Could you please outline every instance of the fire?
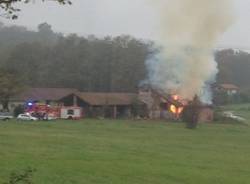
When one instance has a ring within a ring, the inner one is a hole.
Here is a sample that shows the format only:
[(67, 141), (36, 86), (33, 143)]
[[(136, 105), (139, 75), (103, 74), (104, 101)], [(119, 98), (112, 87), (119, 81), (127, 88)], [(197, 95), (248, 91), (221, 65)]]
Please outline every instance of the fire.
[(170, 111), (175, 114), (177, 113), (177, 109), (175, 105), (171, 105), (170, 107)]
[(173, 95), (172, 98), (177, 101), (178, 99), (179, 101), (179, 96), (177, 95)]
[(184, 108), (183, 107), (179, 107), (181, 108), (178, 108), (178, 114), (181, 114), (182, 113)]
[(178, 115), (180, 115), (182, 113), (183, 109), (183, 107), (179, 107), (179, 108), (174, 105), (171, 105), (170, 107), (170, 111), (175, 114)]
[[(177, 116), (178, 116), (182, 113), (184, 108), (182, 107), (177, 107), (173, 104), (171, 104), (170, 107), (170, 111)], [(180, 99), (181, 98), (177, 95), (172, 95), (172, 99), (176, 101), (179, 101)]]

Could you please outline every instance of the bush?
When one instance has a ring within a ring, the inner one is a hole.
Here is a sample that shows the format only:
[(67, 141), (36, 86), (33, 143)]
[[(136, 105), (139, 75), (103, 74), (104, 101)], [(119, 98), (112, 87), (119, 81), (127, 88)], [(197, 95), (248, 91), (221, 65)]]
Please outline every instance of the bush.
[(33, 173), (37, 170), (34, 169), (28, 168), (23, 171), (19, 172), (13, 172), (10, 174), (9, 181), (3, 184), (20, 184), (18, 183), (27, 184), (33, 184), (32, 177), (33, 177)]
[(213, 99), (214, 104), (219, 105), (220, 105), (237, 104), (250, 102), (250, 92), (246, 91), (243, 91), (239, 93), (231, 95), (229, 95), (225, 92), (221, 91), (219, 92), (215, 92), (214, 95), (214, 101)]
[(194, 129), (197, 128), (198, 123), (199, 119), (199, 110), (201, 103), (198, 97), (196, 95), (193, 100), (193, 101), (190, 102), (184, 109), (182, 116), (183, 121), (186, 122), (186, 127), (190, 129)]

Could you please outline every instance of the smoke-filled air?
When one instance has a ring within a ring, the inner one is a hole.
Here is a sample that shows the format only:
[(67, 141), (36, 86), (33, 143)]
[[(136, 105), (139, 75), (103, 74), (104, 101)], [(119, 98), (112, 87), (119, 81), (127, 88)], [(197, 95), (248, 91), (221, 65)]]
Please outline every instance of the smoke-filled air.
[(219, 38), (228, 29), (232, 22), (231, 7), (231, 0), (169, 0), (163, 1), (151, 2), (155, 5), (156, 11), (160, 16), (159, 38), (157, 42), (157, 50), (159, 51), (146, 62), (149, 73), (149, 81), (154, 88), (169, 93), (175, 93), (187, 99), (191, 99), (197, 94), (204, 103), (211, 103), (210, 85), (215, 82), (216, 75), (218, 71), (217, 64), (214, 59), (213, 52)]

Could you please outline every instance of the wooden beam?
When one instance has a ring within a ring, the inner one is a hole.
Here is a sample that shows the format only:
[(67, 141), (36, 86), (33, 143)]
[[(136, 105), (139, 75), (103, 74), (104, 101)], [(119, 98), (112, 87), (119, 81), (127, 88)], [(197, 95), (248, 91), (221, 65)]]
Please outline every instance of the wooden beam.
[(77, 96), (75, 95), (73, 95), (73, 106), (76, 107), (77, 107)]
[(116, 119), (117, 117), (117, 106), (113, 106), (113, 118)]

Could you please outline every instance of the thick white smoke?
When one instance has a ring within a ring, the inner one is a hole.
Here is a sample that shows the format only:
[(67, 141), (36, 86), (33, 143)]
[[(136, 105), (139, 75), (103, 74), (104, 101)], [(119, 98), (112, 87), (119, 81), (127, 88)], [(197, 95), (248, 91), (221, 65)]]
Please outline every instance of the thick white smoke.
[(231, 0), (159, 0), (157, 2), (153, 2), (159, 14), (161, 25), (159, 30), (160, 40), (157, 44), (160, 46), (158, 54), (151, 58), (146, 62), (149, 72), (149, 80), (152, 86), (167, 93), (176, 93), (180, 95), (184, 98), (191, 99), (197, 94), (205, 104), (211, 102), (210, 84), (214, 82), (218, 71), (216, 62), (214, 61), (213, 50), (220, 35), (225, 32), (232, 22), (231, 9)]

